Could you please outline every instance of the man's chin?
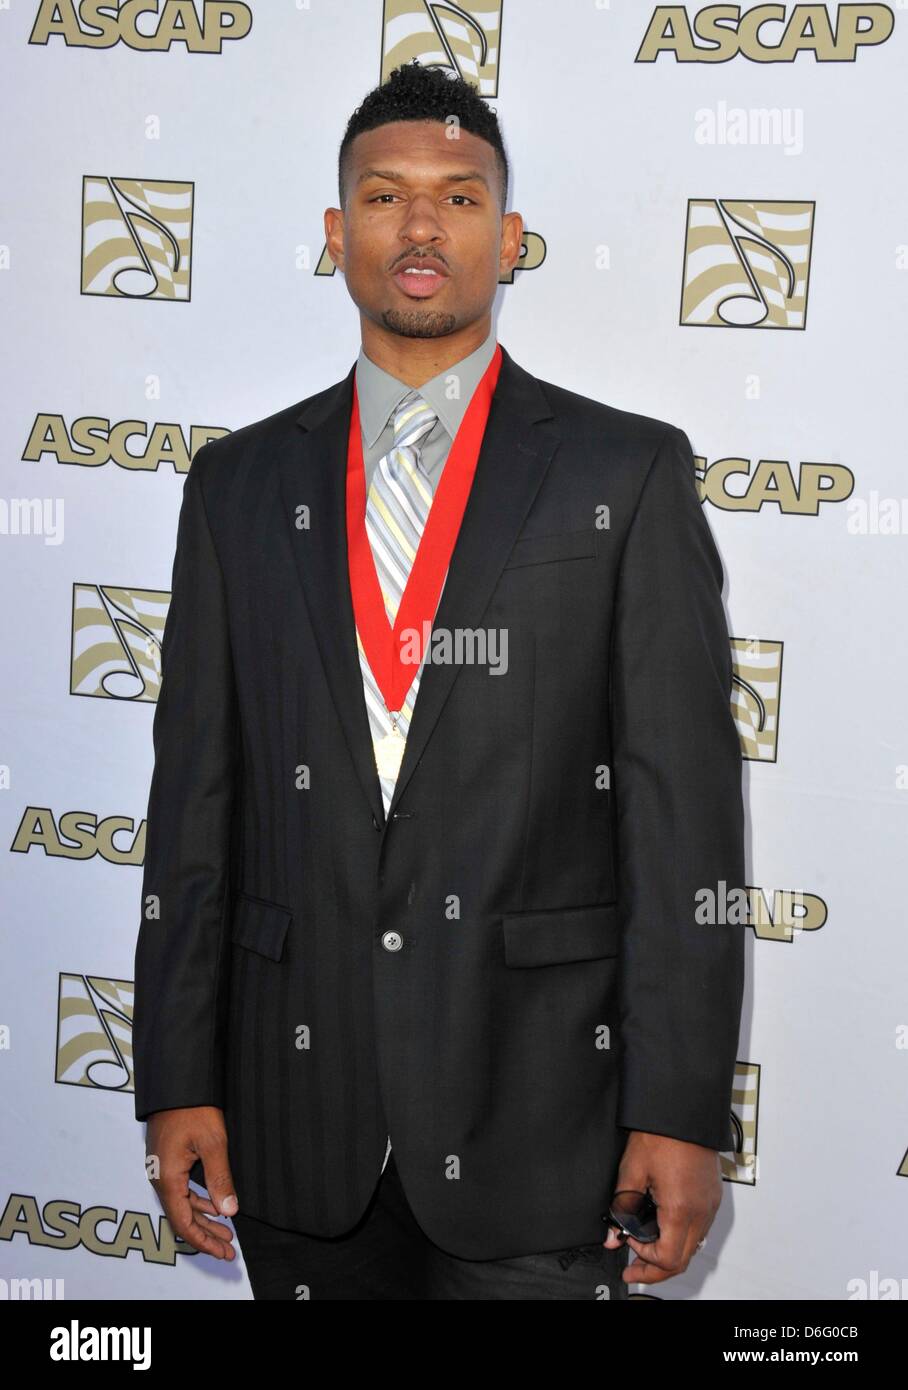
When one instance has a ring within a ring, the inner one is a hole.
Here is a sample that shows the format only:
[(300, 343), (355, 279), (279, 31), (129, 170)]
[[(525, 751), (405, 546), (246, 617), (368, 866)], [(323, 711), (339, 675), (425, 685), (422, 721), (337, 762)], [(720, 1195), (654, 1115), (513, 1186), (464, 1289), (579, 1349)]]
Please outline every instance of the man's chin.
[(411, 310), (388, 309), (383, 312), (381, 318), (383, 325), (390, 331), (402, 336), (412, 338), (435, 338), (448, 335), (458, 326), (456, 316), (450, 313), (436, 310), (415, 308)]

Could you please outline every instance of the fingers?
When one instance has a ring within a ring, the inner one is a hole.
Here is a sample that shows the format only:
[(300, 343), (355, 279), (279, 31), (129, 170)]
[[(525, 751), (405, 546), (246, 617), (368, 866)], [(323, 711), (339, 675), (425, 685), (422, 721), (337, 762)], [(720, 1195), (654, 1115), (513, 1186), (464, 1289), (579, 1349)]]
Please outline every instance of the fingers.
[(627, 1236), (627, 1242), (638, 1258), (628, 1265), (622, 1275), (626, 1282), (650, 1284), (664, 1281), (686, 1270), (709, 1226), (709, 1222), (703, 1219), (686, 1221), (672, 1225), (667, 1235), (663, 1235), (655, 1242), (645, 1244)]
[[(236, 1251), (233, 1245), (234, 1231), (223, 1221), (214, 1219), (202, 1213), (196, 1213), (193, 1228), (198, 1234), (200, 1232), (215, 1242), (214, 1253), (228, 1260), (232, 1260), (236, 1255)], [(218, 1241), (220, 1245), (219, 1253), (217, 1245)]]
[(168, 1221), (175, 1236), (191, 1245), (198, 1251), (218, 1259), (234, 1259), (236, 1253), (232, 1245), (233, 1231), (223, 1222), (213, 1220), (206, 1212), (215, 1210), (211, 1202), (188, 1189), (180, 1193), (172, 1181), (156, 1180), (153, 1184), (157, 1190)]
[(232, 1217), (238, 1210), (235, 1188), (229, 1164), (226, 1132), (220, 1131), (199, 1136), (197, 1142), (198, 1153), (203, 1165), (205, 1186), (218, 1214)]
[[(623, 1277), (627, 1283), (654, 1283), (663, 1281), (685, 1270), (714, 1219), (722, 1198), (720, 1153), (706, 1147), (649, 1132), (635, 1131), (629, 1137), (617, 1176), (615, 1191), (649, 1192), (658, 1209), (659, 1238), (648, 1245), (626, 1236), (627, 1243), (637, 1258), (624, 1269)], [(618, 1249), (624, 1240), (610, 1226), (604, 1244), (608, 1249)]]
[(626, 1238), (623, 1232), (615, 1225), (609, 1224), (607, 1227), (607, 1234), (606, 1238), (603, 1242), (604, 1246), (609, 1249), (619, 1249), (625, 1242)]
[[(191, 1245), (194, 1249), (218, 1259), (232, 1260), (235, 1256), (232, 1228), (212, 1217), (234, 1214), (238, 1210), (227, 1155), (227, 1140), (221, 1117), (215, 1111), (208, 1115), (175, 1112), (159, 1122), (154, 1135), (159, 1151), (156, 1157), (159, 1176), (151, 1179), (174, 1235)], [(202, 1161), (209, 1195), (204, 1196), (192, 1190), (189, 1184), (189, 1172), (197, 1157)]]
[(207, 1213), (213, 1216), (219, 1215), (217, 1209), (208, 1197), (203, 1197), (190, 1188), (189, 1195), (190, 1203), (194, 1211)]
[(175, 1234), (190, 1244), (201, 1253), (210, 1255), (217, 1259), (233, 1260), (236, 1256), (236, 1251), (233, 1246), (233, 1232), (226, 1224), (199, 1213), (190, 1220), (189, 1224), (180, 1229), (174, 1228)]

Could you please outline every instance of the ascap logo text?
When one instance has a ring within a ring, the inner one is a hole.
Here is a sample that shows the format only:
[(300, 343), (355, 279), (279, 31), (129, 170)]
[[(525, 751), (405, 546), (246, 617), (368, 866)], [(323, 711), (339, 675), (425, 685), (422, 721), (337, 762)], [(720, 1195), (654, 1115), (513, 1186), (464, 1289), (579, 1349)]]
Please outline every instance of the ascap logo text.
[[(145, 851), (146, 821), (141, 821), (137, 833), (133, 819), (123, 816), (110, 816), (99, 822), (93, 812), (75, 811), (61, 815), (58, 832), (51, 808), (29, 807), (24, 812), (11, 847), (12, 852), (26, 853), (33, 847), (42, 847), (48, 856), (82, 860), (90, 859), (98, 855), (107, 862), (124, 865), (142, 865)], [(114, 842), (114, 835), (124, 831), (133, 836), (129, 848), (119, 848)]]
[(827, 7), (817, 4), (795, 4), (786, 24), (786, 4), (760, 4), (742, 13), (741, 6), (724, 4), (707, 6), (697, 12), (691, 25), (685, 5), (666, 5), (655, 8), (635, 62), (655, 62), (660, 53), (673, 53), (677, 62), (722, 63), (739, 55), (758, 63), (793, 62), (800, 53), (812, 53), (816, 62), (854, 62), (858, 47), (880, 45), (891, 36), (895, 17), (889, 6), (882, 4), (838, 4), (834, 25)]
[(699, 496), (721, 510), (759, 512), (767, 504), (775, 504), (783, 514), (817, 517), (821, 503), (843, 502), (854, 490), (854, 475), (845, 465), (825, 463), (802, 462), (797, 470), (787, 460), (761, 459), (755, 463), (747, 458), (732, 456), (716, 460), (707, 467), (705, 457), (695, 456)]
[[(132, 1251), (139, 1252), (146, 1263), (174, 1265), (177, 1254), (195, 1255), (195, 1249), (175, 1236), (166, 1218), (162, 1215), (157, 1218), (157, 1233), (154, 1218), (147, 1212), (127, 1210), (120, 1214), (115, 1207), (98, 1205), (83, 1209), (79, 1203), (60, 1199), (49, 1201), (40, 1209), (34, 1195), (12, 1193), (0, 1218), (0, 1240), (12, 1241), (14, 1235), (23, 1234), (30, 1245), (65, 1250), (81, 1247), (98, 1256), (123, 1259)], [(102, 1238), (98, 1228), (107, 1225), (114, 1227), (109, 1239)]]
[[(216, 427), (190, 426), (188, 445), (181, 425), (169, 422), (161, 422), (150, 426), (147, 421), (132, 419), (114, 423), (104, 417), (78, 417), (68, 428), (61, 414), (43, 413), (36, 417), (22, 455), (24, 461), (37, 462), (47, 453), (60, 464), (96, 467), (112, 462), (122, 468), (133, 471), (156, 471), (161, 463), (172, 464), (176, 473), (185, 475), (195, 454), (207, 442), (228, 434), (229, 430)], [(145, 440), (145, 447), (140, 451), (130, 447), (130, 441)]]
[[(46, 45), (51, 36), (63, 36), (67, 47), (107, 49), (121, 42), (137, 51), (168, 51), (173, 44), (182, 43), (190, 53), (221, 53), (223, 40), (241, 40), (251, 31), (252, 13), (250, 6), (237, 0), (203, 0), (201, 24), (194, 0), (126, 0), (118, 8), (103, 0), (42, 0), (29, 40), (31, 44)], [(148, 24), (149, 15), (158, 22)]]

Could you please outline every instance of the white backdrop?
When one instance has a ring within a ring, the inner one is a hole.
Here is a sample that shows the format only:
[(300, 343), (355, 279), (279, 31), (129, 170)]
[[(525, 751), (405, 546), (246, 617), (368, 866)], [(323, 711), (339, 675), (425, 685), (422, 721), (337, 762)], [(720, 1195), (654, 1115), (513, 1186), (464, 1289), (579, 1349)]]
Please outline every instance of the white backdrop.
[[(206, 30), (192, 42), (192, 4), (160, 0), (130, 33), (131, 3), (93, 40), (77, 5), (21, 0), (0, 8), (0, 59), (8, 109), (0, 257), (3, 315), (2, 524), (4, 697), (0, 813), (6, 847), (0, 1031), (4, 1130), (0, 1196), (0, 1278), (62, 1280), (66, 1298), (250, 1298), (242, 1268), (174, 1252), (144, 1170), (144, 1128), (134, 1121), (129, 1023), (157, 666), (187, 451), (339, 380), (358, 353), (358, 319), (340, 274), (324, 274), (322, 210), (336, 203), (336, 155), (347, 118), (388, 66), (414, 55), (429, 62), (452, 55), (498, 110), (512, 165), (512, 200), (529, 232), (527, 262), (496, 299), (497, 335), (519, 363), (547, 381), (682, 426), (708, 474), (706, 510), (728, 574), (726, 605), (738, 672), (752, 911), (736, 1097), (742, 1151), (724, 1156), (724, 1201), (705, 1250), (685, 1274), (652, 1290), (663, 1299), (908, 1297), (908, 1013), (902, 891), (908, 782), (903, 623), (907, 507), (904, 471), (908, 208), (901, 123), (908, 17), (902, 7), (827, 5), (832, 37), (811, 40), (801, 6), (786, 5), (789, 49), (775, 51), (786, 25), (771, 22), (717, 63), (704, 48), (635, 62), (657, 7), (632, 0), (503, 0), (443, 8), (415, 0), (273, 0), (194, 7)], [(785, 892), (803, 893), (804, 931), (784, 927)], [(219, 11), (236, 21), (236, 37), (215, 43)], [(691, 3), (686, 17), (706, 35), (707, 5)], [(850, 54), (846, 35), (858, 10), (865, 35)], [(829, 497), (809, 505), (816, 474)], [(141, 205), (162, 225), (131, 220)]]

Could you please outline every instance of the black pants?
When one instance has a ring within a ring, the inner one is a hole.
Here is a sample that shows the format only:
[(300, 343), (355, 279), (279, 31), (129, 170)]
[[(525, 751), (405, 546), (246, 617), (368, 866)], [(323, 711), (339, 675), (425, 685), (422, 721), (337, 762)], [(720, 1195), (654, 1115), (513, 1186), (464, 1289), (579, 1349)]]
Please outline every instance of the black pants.
[(627, 1299), (628, 1287), (621, 1276), (631, 1254), (626, 1246), (614, 1251), (595, 1245), (505, 1259), (477, 1261), (463, 1259), (442, 1251), (422, 1232), (406, 1200), (392, 1152), (365, 1214), (353, 1230), (341, 1237), (322, 1238), (282, 1229), (240, 1213), (232, 1219), (255, 1299), (298, 1300), (603, 1300)]

